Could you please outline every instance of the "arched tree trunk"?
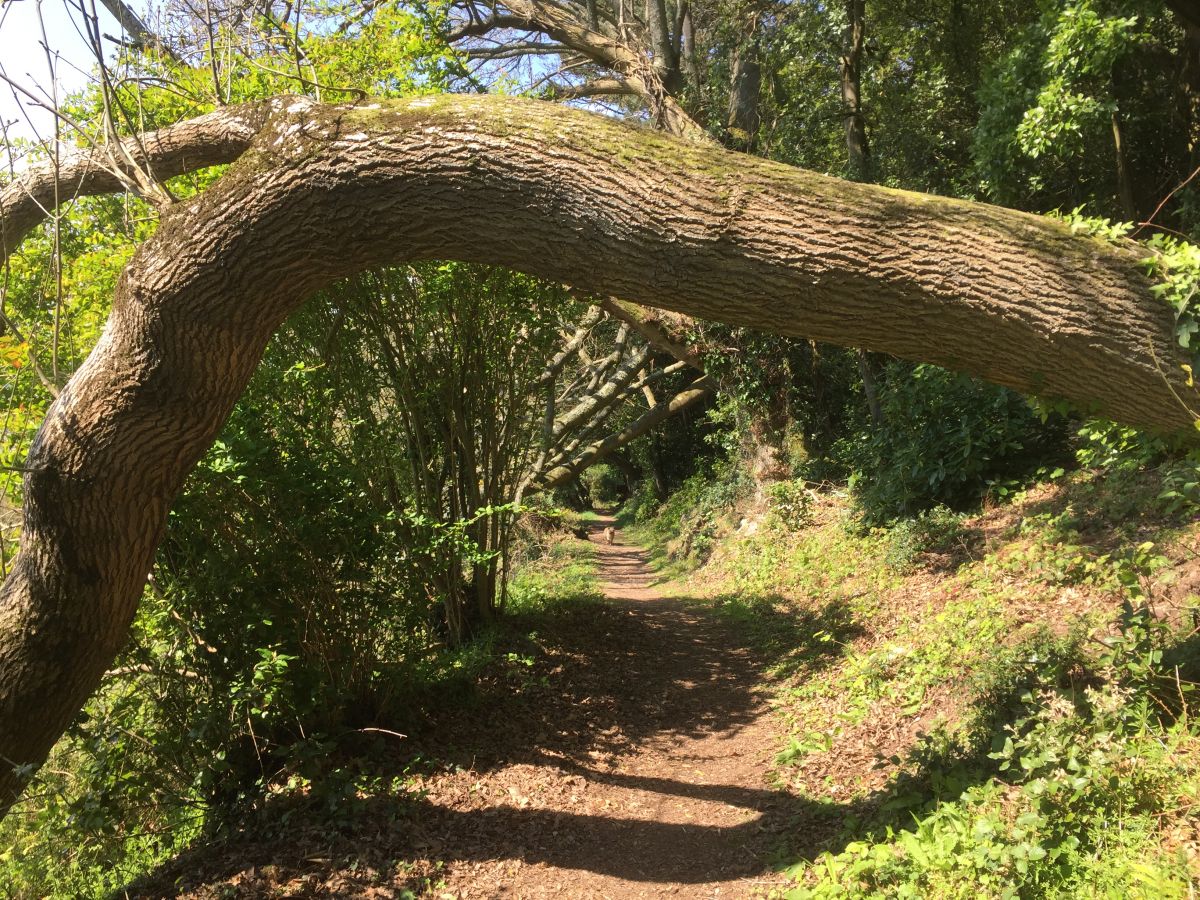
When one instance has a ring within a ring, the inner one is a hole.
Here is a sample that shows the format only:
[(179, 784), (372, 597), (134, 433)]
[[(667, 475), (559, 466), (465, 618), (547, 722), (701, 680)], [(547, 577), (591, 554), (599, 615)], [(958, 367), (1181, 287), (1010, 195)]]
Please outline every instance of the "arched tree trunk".
[[(1124, 422), (1178, 430), (1192, 421), (1167, 384), (1182, 392), (1170, 310), (1150, 293), (1133, 245), (1114, 247), (1045, 219), (978, 204), (853, 184), (642, 130), (584, 112), (508, 97), (462, 96), (333, 108), (298, 99), (229, 111), (254, 138), (226, 137), (222, 154), (193, 153), (204, 164), (233, 155), (238, 140), (247, 148), (228, 173), (203, 195), (167, 210), (156, 234), (139, 250), (120, 279), (109, 323), (96, 348), (51, 408), (29, 454), (21, 552), (0, 594), (0, 793), (7, 803), (83, 704), (125, 638), (173, 500), (190, 470), (214, 439), (258, 363), (268, 339), (292, 309), (324, 285), (369, 267), (423, 257), (503, 264), (586, 290), (734, 324), (872, 349), (968, 371), (1004, 385), (1087, 404)], [(36, 221), (25, 192), (46, 180), (35, 170), (0, 192), (2, 246), (11, 248)], [(112, 190), (113, 180), (80, 161), (66, 164), (75, 194)], [(155, 158), (154, 172), (187, 171), (189, 155)], [(145, 150), (171, 143), (162, 132)]]

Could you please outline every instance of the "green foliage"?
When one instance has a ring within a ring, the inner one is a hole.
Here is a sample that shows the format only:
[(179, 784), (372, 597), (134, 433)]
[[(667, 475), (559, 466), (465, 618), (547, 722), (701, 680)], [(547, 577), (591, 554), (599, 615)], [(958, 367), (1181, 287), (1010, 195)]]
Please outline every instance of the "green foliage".
[(910, 517), (940, 504), (959, 511), (979, 504), (987, 496), (1004, 498), (1041, 469), (1065, 456), (1065, 436), (1061, 421), (1042, 422), (1022, 397), (1008, 390), (927, 365), (910, 370), (902, 364), (892, 364), (881, 394), (884, 421), (875, 431), (863, 436), (852, 450), (857, 472), (852, 483), (865, 523), (877, 524), (899, 517)]
[[(1007, 532), (977, 543), (959, 515), (942, 506), (884, 532), (845, 528), (823, 510), (818, 522), (793, 532), (769, 516), (757, 533), (730, 531), (694, 581), (715, 594), (714, 609), (743, 623), (772, 661), (779, 707), (792, 726), (777, 755), (778, 775), (817, 799), (826, 785), (846, 830), (820, 856), (797, 863), (787, 897), (1070, 896), (1185, 896), (1194, 872), (1176, 842), (1193, 833), (1200, 743), (1187, 707), (1198, 656), (1186, 611), (1181, 632), (1154, 616), (1146, 603), (1170, 562), (1160, 545), (1144, 538), (1169, 525), (1153, 499), (1175, 483), (1170, 467), (1155, 471), (1119, 456), (1110, 474), (1078, 473), (1020, 496), (1017, 517), (991, 513), (992, 521), (1010, 521)], [(892, 774), (884, 785), (838, 760), (866, 742), (920, 726), (908, 748), (877, 765)], [(1083, 595), (1130, 598), (1116, 624), (1059, 605)], [(951, 576), (913, 570), (922, 553), (956, 553), (967, 545), (972, 551)], [(703, 501), (705, 486), (696, 479), (664, 508)], [(1055, 626), (1021, 626), (1031, 615)]]
[[(1173, 100), (1180, 88), (1168, 70), (1153, 62), (1156, 54), (1169, 53), (1178, 45), (1178, 31), (1161, 4), (1148, 1), (1126, 3), (1113, 0), (1055, 0), (1025, 7), (1035, 17), (1014, 23), (1000, 53), (987, 66), (978, 93), (980, 112), (974, 130), (972, 150), (983, 191), (1000, 203), (1033, 210), (1072, 208), (1086, 202), (1092, 209), (1127, 219), (1137, 214), (1130, 203), (1147, 215), (1161, 196), (1144, 192), (1147, 182), (1179, 181), (1178, 175), (1153, 176), (1150, 172), (1181, 172), (1186, 148), (1168, 135), (1180, 124)], [(1115, 137), (1119, 131), (1127, 170), (1135, 173), (1123, 188), (1115, 177)]]
[(658, 511), (652, 530), (663, 536), (670, 536), (669, 554), (672, 558), (697, 562), (702, 562), (712, 550), (719, 532), (722, 517), (733, 509), (735, 502), (752, 488), (752, 484), (740, 467), (730, 464), (716, 466), (712, 475), (698, 474), (689, 479)]
[(618, 520), (620, 524), (627, 527), (631, 525), (645, 525), (658, 513), (661, 503), (651, 479), (643, 479), (637, 483), (632, 494), (623, 506), (618, 514)]
[(579, 541), (560, 540), (551, 545), (547, 553), (540, 559), (518, 570), (510, 587), (510, 609), (515, 615), (547, 611), (566, 604), (598, 601), (602, 596), (595, 579), (596, 567), (595, 551), (592, 545)]
[(771, 513), (787, 530), (798, 530), (811, 520), (812, 508), (812, 498), (803, 478), (769, 483), (765, 491)]
[(1094, 82), (1103, 90), (1116, 64), (1146, 38), (1139, 32), (1139, 16), (1104, 15), (1096, 8), (1102, 4), (1084, 1), (1064, 5), (1048, 31), (1048, 40), (1044, 53), (1044, 65), (1047, 78), (1034, 101), (1035, 105), (1026, 111), (1016, 132), (1018, 146), (1032, 159), (1056, 149), (1063, 157), (1082, 152), (1084, 131), (1103, 127), (1105, 118), (1115, 109), (1115, 105), (1080, 89)]
[(706, 324), (700, 336), (707, 346), (724, 348), (705, 357), (706, 371), (725, 385), (716, 404), (708, 411), (708, 420), (715, 428), (705, 438), (725, 459), (770, 449), (779, 458), (778, 475), (785, 468), (812, 481), (841, 480), (849, 473), (837, 452), (838, 438), (854, 428), (865, 406), (853, 351), (742, 329)]
[(1162, 459), (1167, 449), (1162, 439), (1133, 428), (1102, 420), (1088, 420), (1077, 432), (1081, 440), (1075, 454), (1080, 465), (1088, 468), (1112, 470), (1118, 468), (1135, 469), (1152, 464)]
[(582, 475), (581, 479), (589, 497), (593, 504), (605, 507), (613, 506), (621, 500), (627, 489), (625, 479), (621, 471), (611, 465), (603, 463), (589, 467)]
[(1166, 466), (1163, 471), (1162, 480), (1162, 488), (1156, 498), (1158, 505), (1168, 517), (1180, 517), (1194, 515), (1200, 510), (1200, 462), (1191, 454), (1188, 459)]
[(901, 573), (914, 571), (919, 565), (921, 558), (928, 553), (953, 553), (966, 545), (967, 534), (962, 523), (962, 516), (942, 505), (919, 513), (916, 517), (898, 520), (889, 527), (887, 535), (886, 565)]
[[(251, 817), (267, 797), (284, 794), (332, 808), (356, 785), (342, 757), (363, 745), (364, 727), (406, 732), (441, 695), (467, 686), (493, 652), (488, 630), (478, 629), (474, 643), (452, 647), (444, 610), (463, 599), (444, 590), (463, 583), (491, 604), (496, 597), (476, 572), (497, 573), (512, 505), (493, 501), (507, 493), (522, 462), (489, 447), (496, 470), (467, 469), (465, 502), (445, 508), (446, 485), (432, 491), (433, 504), (415, 502), (417, 492), (452, 470), (437, 454), (456, 452), (468, 458), (492, 421), (529, 420), (524, 377), (537, 375), (564, 305), (523, 276), (464, 268), (431, 267), (407, 272), (402, 302), (416, 319), (400, 337), (401, 324), (366, 318), (349, 294), (305, 308), (273, 341), (247, 393), (172, 511), (152, 590), (142, 602), (131, 640), (105, 685), (77, 721), (21, 807), (4, 825), (4, 835), (32, 859), (70, 859), (64, 867), (23, 869), (15, 858), (1, 873), (30, 894), (102, 895), (202, 831), (219, 831), (230, 817)], [(422, 367), (418, 382), (405, 382), (379, 349), (378, 325)], [(504, 399), (489, 378), (512, 388), (515, 413), (488, 405)], [(514, 599), (522, 607), (549, 602), (525, 583)], [(547, 589), (578, 587), (589, 575), (581, 562), (571, 584), (548, 583)], [(513, 431), (520, 454), (531, 452), (532, 441)], [(463, 380), (484, 371), (465, 396)]]
[(1155, 844), (1155, 829), (1164, 818), (1180, 815), (1183, 798), (1196, 787), (1194, 766), (1200, 741), (1188, 719), (1164, 714), (1160, 695), (1183, 688), (1162, 665), (1164, 648), (1178, 640), (1143, 607), (1128, 607), (1119, 629), (1107, 639), (1089, 678), (1064, 682), (1062, 659), (1028, 647), (996, 678), (986, 696), (1013, 691), (1016, 712), (995, 736), (988, 756), (996, 774), (918, 815), (908, 827), (889, 826), (792, 871), (804, 884), (787, 893), (788, 897), (960, 896), (970, 892), (999, 897), (1091, 895), (1097, 888), (1141, 896), (1186, 896), (1189, 879), (1186, 863)]
[[(1179, 346), (1192, 351), (1193, 358), (1200, 353), (1200, 347), (1193, 346), (1193, 341), (1200, 328), (1200, 246), (1168, 235), (1155, 235), (1148, 243), (1154, 254), (1145, 262), (1149, 273), (1161, 282), (1152, 289), (1172, 307), (1176, 319), (1175, 331)], [(1193, 372), (1188, 369), (1189, 383)]]

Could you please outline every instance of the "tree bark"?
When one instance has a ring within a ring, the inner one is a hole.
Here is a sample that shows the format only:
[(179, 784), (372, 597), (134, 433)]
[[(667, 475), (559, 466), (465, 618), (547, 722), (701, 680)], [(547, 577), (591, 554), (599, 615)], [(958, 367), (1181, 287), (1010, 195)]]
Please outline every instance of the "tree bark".
[[(497, 28), (522, 28), (537, 31), (616, 74), (624, 84), (644, 102), (655, 125), (673, 135), (702, 144), (714, 142), (707, 131), (688, 114), (675, 95), (680, 86), (678, 65), (663, 68), (661, 54), (653, 47), (642, 47), (631, 41), (631, 33), (628, 29), (594, 28), (589, 14), (577, 15), (569, 6), (535, 0), (506, 0), (507, 15), (502, 13), (452, 29), (447, 34), (448, 42), (484, 35)], [(664, 32), (662, 52), (671, 57), (669, 33)], [(653, 9), (662, 0), (648, 0)]]
[(756, 147), (759, 128), (761, 123), (759, 109), (762, 75), (758, 44), (757, 23), (751, 25), (750, 35), (733, 55), (729, 99), (726, 121), (727, 142), (731, 149), (752, 153)]
[(845, 129), (850, 177), (858, 181), (867, 181), (871, 179), (869, 146), (861, 96), (861, 68), (865, 38), (865, 0), (845, 0), (848, 21), (845, 38), (845, 45), (840, 67), (842, 99), (845, 105)]
[(866, 352), (860, 349), (857, 353), (857, 361), (864, 392), (873, 426), (878, 429), (883, 423), (883, 416), (881, 402), (878, 392), (878, 388), (870, 360)]
[(233, 162), (245, 152), (271, 115), (281, 112), (293, 99), (281, 98), (276, 100), (232, 106), (124, 141), (121, 150), (109, 150), (101, 144), (65, 158), (57, 171), (51, 166), (31, 167), (7, 184), (0, 184), (0, 264), (17, 248), (25, 236), (44, 219), (56, 200), (66, 201), (77, 197), (120, 192), (138, 179), (126, 161), (131, 161), (156, 182), (209, 167)]
[[(738, 325), (876, 350), (967, 371), (1009, 387), (1074, 401), (1122, 422), (1171, 430), (1191, 427), (1192, 417), (1173, 392), (1185, 393), (1170, 308), (1154, 296), (1138, 262), (1146, 252), (1074, 234), (1062, 223), (995, 207), (847, 182), (646, 131), (582, 111), (507, 97), (460, 96), (334, 107), (294, 98), (253, 109), (263, 122), (245, 153), (207, 192), (165, 210), (158, 230), (138, 251), (119, 280), (110, 319), (95, 349), (57, 398), (33, 443), (27, 466), (21, 551), (0, 594), (0, 787), (3, 803), (11, 800), (97, 684), (125, 638), (174, 499), (189, 471), (215, 438), (250, 378), (273, 331), (304, 299), (335, 280), (369, 268), (414, 259), (453, 259), (510, 266), (584, 290)], [(1, 231), (9, 247), (37, 221), (6, 206)], [(79, 194), (113, 189), (101, 176), (87, 176), (73, 184)], [(145, 159), (160, 173), (165, 169), (148, 140)], [(29, 171), (20, 182), (40, 185), (45, 171)]]
[[(846, 108), (844, 121), (849, 177), (856, 181), (871, 181), (869, 142), (861, 95), (861, 71), (865, 40), (865, 0), (845, 0), (847, 19), (843, 52), (840, 62), (840, 74), (842, 98)], [(858, 365), (873, 426), (878, 429), (882, 424), (882, 410), (874, 377), (866, 351), (860, 348), (857, 352)]]
[(580, 450), (574, 458), (550, 470), (535, 485), (536, 490), (545, 491), (574, 480), (588, 468), (650, 431), (663, 421), (703, 400), (712, 394), (717, 386), (715, 380), (704, 375), (669, 400), (661, 402), (617, 432)]
[(704, 368), (701, 348), (688, 344), (682, 333), (692, 322), (690, 318), (674, 313), (665, 313), (660, 310), (649, 310), (634, 304), (610, 298), (599, 300), (599, 307), (613, 317), (627, 324), (634, 329), (654, 347), (702, 372)]
[(123, 0), (101, 0), (101, 3), (117, 21), (128, 38), (131, 46), (140, 50), (155, 49), (178, 64), (186, 66), (187, 64), (162, 37), (150, 29), (143, 19)]

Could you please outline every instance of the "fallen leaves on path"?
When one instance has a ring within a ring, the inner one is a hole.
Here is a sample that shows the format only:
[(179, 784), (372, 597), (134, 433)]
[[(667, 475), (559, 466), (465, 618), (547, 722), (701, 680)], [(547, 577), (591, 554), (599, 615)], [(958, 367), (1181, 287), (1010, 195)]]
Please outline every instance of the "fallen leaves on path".
[[(539, 625), (536, 661), (520, 686), (497, 684), (474, 704), (454, 708), (408, 748), (435, 762), (411, 782), (404, 796), (363, 798), (337, 832), (298, 823), (286, 845), (266, 840), (176, 862), (177, 897), (394, 897), (519, 898), (741, 897), (754, 895), (775, 881), (769, 860), (792, 819), (828, 812), (767, 784), (780, 727), (761, 690), (763, 667), (734, 625), (686, 601), (658, 595), (640, 549), (596, 541), (607, 603), (580, 606)], [(160, 888), (173, 872), (163, 870), (155, 883)]]

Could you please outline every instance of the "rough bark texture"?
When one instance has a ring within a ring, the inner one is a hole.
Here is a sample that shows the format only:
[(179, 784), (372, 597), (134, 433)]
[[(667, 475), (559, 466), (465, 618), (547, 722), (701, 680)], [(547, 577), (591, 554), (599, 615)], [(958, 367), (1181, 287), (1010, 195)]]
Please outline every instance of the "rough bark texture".
[(727, 142), (731, 148), (745, 152), (752, 152), (756, 146), (760, 122), (759, 105), (762, 77), (762, 72), (756, 35), (753, 31), (744, 45), (735, 52), (732, 63), (730, 93), (726, 123)]
[[(1168, 378), (1181, 390), (1170, 310), (1151, 295), (1133, 246), (1112, 247), (1047, 219), (975, 204), (845, 182), (644, 131), (580, 111), (503, 97), (464, 96), (335, 108), (297, 99), (261, 107), (267, 121), (230, 171), (203, 195), (167, 210), (158, 231), (136, 254), (119, 282), (110, 321), (97, 347), (52, 407), (29, 456), (21, 553), (0, 594), (0, 755), (12, 765), (38, 765), (95, 686), (125, 637), (171, 505), (189, 470), (214, 439), (257, 364), (269, 337), (291, 310), (323, 285), (369, 267), (424, 257), (503, 264), (584, 290), (744, 326), (869, 348), (962, 369), (1015, 388), (1087, 403), (1121, 421), (1176, 430), (1192, 420), (1168, 388)], [(12, 798), (21, 781), (7, 766), (0, 773), (0, 796)], [(29, 225), (4, 225), (11, 242)]]
[(58, 198), (65, 202), (75, 197), (120, 192), (135, 178), (126, 160), (138, 165), (151, 177), (160, 181), (208, 167), (232, 162), (243, 154), (271, 115), (278, 112), (286, 100), (224, 107), (206, 115), (126, 140), (122, 152), (111, 152), (102, 145), (64, 159), (57, 170), (49, 166), (31, 168), (0, 188), (0, 263), (16, 249), (28, 232), (43, 220)]

